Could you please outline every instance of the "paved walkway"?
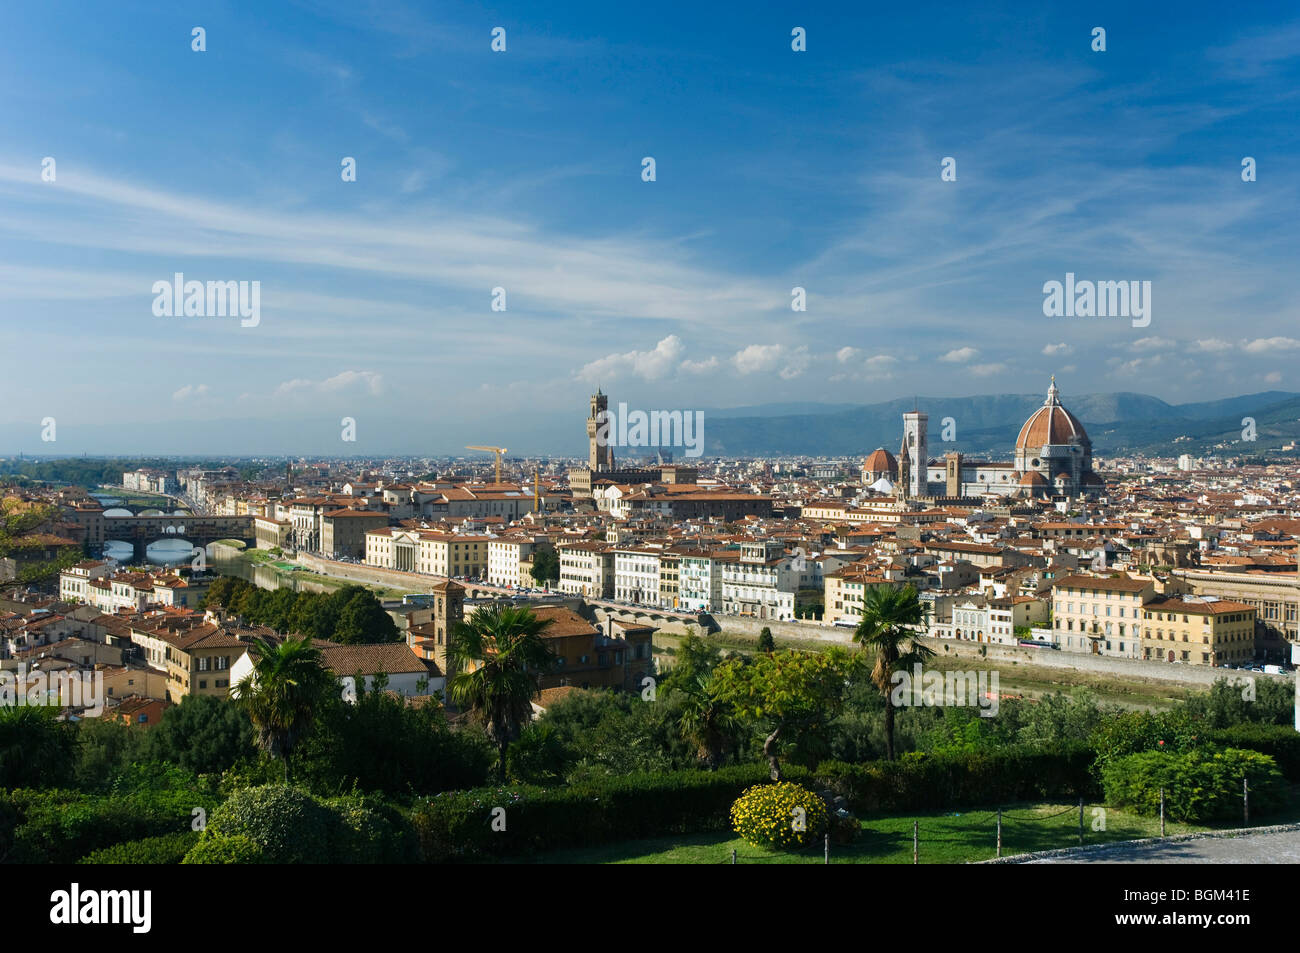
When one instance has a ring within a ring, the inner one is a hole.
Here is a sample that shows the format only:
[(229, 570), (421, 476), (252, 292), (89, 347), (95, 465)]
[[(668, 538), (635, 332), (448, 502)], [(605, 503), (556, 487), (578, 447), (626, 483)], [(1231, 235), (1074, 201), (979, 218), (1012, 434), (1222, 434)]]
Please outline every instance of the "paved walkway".
[(1283, 827), (1255, 829), (1252, 833), (1238, 834), (1185, 835), (1176, 838), (1143, 840), (1032, 855), (1010, 862), (1031, 863), (1163, 864), (1300, 864), (1300, 826), (1288, 825)]

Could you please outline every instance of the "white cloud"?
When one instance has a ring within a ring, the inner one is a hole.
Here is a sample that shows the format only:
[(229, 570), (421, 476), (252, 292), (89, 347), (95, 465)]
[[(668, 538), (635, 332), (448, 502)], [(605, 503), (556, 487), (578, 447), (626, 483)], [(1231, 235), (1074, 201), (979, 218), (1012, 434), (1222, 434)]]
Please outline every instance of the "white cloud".
[(860, 349), (849, 346), (844, 346), (836, 352), (836, 359), (839, 363), (844, 364), (858, 360), (863, 352)]
[(173, 401), (183, 401), (194, 398), (205, 396), (209, 393), (209, 387), (205, 384), (197, 385), (186, 385), (175, 391), (172, 396)]
[(782, 345), (763, 345), (753, 344), (736, 353), (731, 360), (740, 374), (749, 374), (772, 370), (781, 359), (785, 350)]
[(1054, 344), (1048, 344), (1043, 347), (1042, 354), (1046, 356), (1063, 356), (1072, 353), (1073, 348), (1067, 343), (1062, 342)]
[(940, 358), (941, 361), (953, 363), (966, 363), (975, 357), (979, 352), (975, 349), (968, 346), (949, 351)]
[(1190, 347), (1191, 351), (1206, 353), (1214, 353), (1227, 351), (1232, 349), (1233, 345), (1229, 342), (1221, 339), (1213, 338), (1197, 339)]
[(357, 389), (364, 389), (372, 395), (382, 394), (382, 375), (372, 371), (354, 371), (350, 370), (321, 381), (299, 378), (283, 382), (276, 387), (273, 397), (287, 397), (297, 395), (319, 395), (334, 394)]
[(1248, 353), (1254, 354), (1267, 353), (1280, 350), (1292, 350), (1300, 348), (1300, 340), (1293, 338), (1279, 336), (1275, 337), (1258, 339), (1242, 342), (1242, 349)]
[(811, 359), (806, 346), (801, 346), (792, 350), (781, 344), (763, 345), (754, 344), (735, 353), (731, 360), (738, 372), (743, 375), (776, 371), (782, 379), (791, 380), (801, 375), (807, 368)]
[(807, 347), (801, 346), (791, 353), (785, 365), (780, 372), (780, 377), (785, 380), (791, 380), (803, 374), (810, 362), (810, 357)]
[(1168, 349), (1176, 343), (1168, 339), (1154, 336), (1136, 339), (1130, 346), (1132, 350), (1141, 351), (1150, 351)]
[(1269, 384), (1277, 384), (1281, 382), (1282, 376), (1280, 372), (1274, 371), (1264, 376), (1263, 381)]
[(982, 377), (991, 376), (1005, 372), (1007, 369), (1007, 365), (1003, 363), (988, 363), (970, 366), (971, 374)]
[(660, 380), (668, 376), (676, 368), (685, 348), (680, 338), (675, 335), (669, 335), (659, 341), (653, 349), (646, 351), (634, 351), (612, 354), (588, 363), (578, 372), (578, 376), (587, 380), (616, 379), (625, 374), (630, 373), (649, 381)]
[(706, 373), (717, 369), (720, 364), (719, 359), (715, 356), (711, 356), (705, 360), (699, 361), (686, 360), (682, 362), (681, 369), (687, 373)]

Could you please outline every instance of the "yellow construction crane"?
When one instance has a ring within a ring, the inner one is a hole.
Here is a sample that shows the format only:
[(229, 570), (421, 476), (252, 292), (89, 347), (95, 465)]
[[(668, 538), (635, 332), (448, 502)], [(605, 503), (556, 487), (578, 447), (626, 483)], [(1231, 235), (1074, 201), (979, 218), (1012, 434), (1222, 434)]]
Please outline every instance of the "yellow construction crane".
[(493, 452), (495, 455), (495, 462), (496, 484), (501, 485), (501, 455), (507, 452), (507, 448), (488, 446), (467, 446), (466, 449)]

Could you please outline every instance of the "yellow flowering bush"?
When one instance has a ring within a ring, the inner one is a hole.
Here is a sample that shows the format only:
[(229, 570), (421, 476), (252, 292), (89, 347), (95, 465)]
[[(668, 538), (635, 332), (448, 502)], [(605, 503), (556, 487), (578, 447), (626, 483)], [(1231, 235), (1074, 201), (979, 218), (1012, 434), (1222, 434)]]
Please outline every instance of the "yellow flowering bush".
[(821, 798), (811, 791), (791, 781), (756, 785), (748, 789), (731, 805), (730, 816), (734, 831), (752, 845), (770, 849), (797, 850), (815, 843), (826, 829), (827, 809)]

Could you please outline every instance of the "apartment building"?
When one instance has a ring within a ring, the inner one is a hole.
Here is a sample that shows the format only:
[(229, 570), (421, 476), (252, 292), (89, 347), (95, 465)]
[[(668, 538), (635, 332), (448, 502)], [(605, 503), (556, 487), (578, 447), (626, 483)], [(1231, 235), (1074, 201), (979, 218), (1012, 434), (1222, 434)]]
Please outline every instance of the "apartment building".
[(739, 554), (735, 552), (714, 552), (691, 550), (681, 554), (680, 561), (678, 607), (693, 611), (721, 611), (723, 567), (726, 563), (739, 562)]
[(614, 554), (614, 599), (640, 605), (659, 606), (661, 598), (660, 568), (663, 551), (662, 546), (640, 545), (624, 545), (616, 548)]
[(557, 545), (560, 567), (560, 576), (558, 587), (561, 592), (583, 595), (592, 598), (612, 598), (614, 591), (615, 569), (615, 548), (606, 543), (593, 541), (561, 543)]
[(680, 548), (668, 547), (661, 553), (659, 561), (659, 606), (666, 608), (678, 608), (680, 601), (680, 568), (681, 552)]
[(1056, 580), (1052, 588), (1053, 632), (1060, 649), (1072, 652), (1130, 658), (1142, 658), (1142, 614), (1144, 605), (1157, 597), (1153, 580), (1126, 576), (1102, 577), (1074, 574)]
[(1294, 572), (1239, 570), (1186, 569), (1173, 571), (1173, 575), (1187, 583), (1195, 594), (1240, 602), (1254, 608), (1259, 625), (1256, 648), (1265, 658), (1290, 661), (1290, 646), (1300, 641), (1300, 629), (1297, 622), (1297, 607), (1300, 603), (1300, 582)]
[(191, 628), (174, 632), (162, 631), (158, 637), (165, 646), (164, 653), (167, 675), (167, 693), (169, 701), (178, 702), (187, 695), (211, 695), (224, 698), (229, 694), (231, 665), (247, 650), (247, 644), (215, 623), (204, 622)]
[(572, 610), (562, 606), (542, 606), (532, 609), (537, 617), (551, 623), (541, 633), (556, 656), (556, 665), (549, 674), (542, 676), (540, 683), (542, 689), (565, 686), (584, 688), (613, 688), (630, 691), (639, 689), (640, 677), (653, 671), (652, 629), (644, 626), (612, 627), (609, 633), (604, 632)]
[(793, 621), (796, 591), (806, 568), (807, 559), (799, 558), (800, 569), (794, 569), (795, 558), (785, 555), (782, 544), (777, 539), (742, 543), (737, 561), (728, 560), (721, 563), (721, 611), (726, 614), (784, 621)]
[(1153, 660), (1212, 666), (1250, 662), (1256, 658), (1256, 609), (1242, 602), (1191, 595), (1175, 598), (1163, 598), (1148, 602), (1143, 609), (1142, 658)]
[(331, 558), (347, 557), (354, 558), (364, 558), (366, 533), (373, 529), (379, 529), (388, 526), (389, 517), (386, 513), (342, 508), (322, 513), (320, 520), (320, 553)]
[(536, 585), (530, 574), (534, 554), (541, 550), (553, 548), (550, 539), (543, 537), (506, 537), (489, 539), (486, 581), (494, 585), (530, 587)]
[(824, 575), (824, 610), (823, 621), (830, 624), (845, 623), (855, 624), (859, 621), (867, 591), (880, 586), (889, 586), (894, 584), (877, 570), (861, 564), (852, 564)]

